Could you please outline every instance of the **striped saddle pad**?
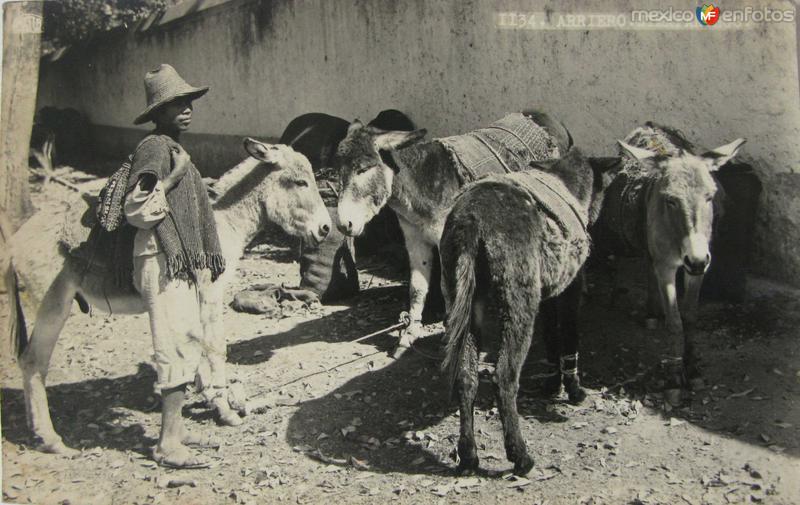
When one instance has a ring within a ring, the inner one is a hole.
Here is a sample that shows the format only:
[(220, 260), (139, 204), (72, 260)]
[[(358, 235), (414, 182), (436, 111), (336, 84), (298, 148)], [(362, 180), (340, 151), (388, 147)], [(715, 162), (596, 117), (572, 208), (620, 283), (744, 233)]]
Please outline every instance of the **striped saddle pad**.
[(560, 157), (558, 146), (546, 129), (538, 125), (530, 118), (520, 113), (512, 113), (486, 127), (461, 135), (437, 139), (448, 152), (454, 165), (458, 168), (463, 183), (475, 181), (491, 173), (506, 172), (513, 172), (526, 169), (531, 161), (542, 160)]

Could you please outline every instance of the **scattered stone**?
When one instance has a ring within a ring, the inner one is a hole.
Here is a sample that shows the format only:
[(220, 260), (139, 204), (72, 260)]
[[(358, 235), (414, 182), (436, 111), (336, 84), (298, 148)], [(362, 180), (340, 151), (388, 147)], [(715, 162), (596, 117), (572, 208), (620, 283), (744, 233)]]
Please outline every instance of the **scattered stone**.
[(168, 488), (176, 488), (184, 486), (193, 487), (197, 486), (196, 480), (186, 479), (170, 479), (167, 485)]
[(743, 468), (752, 478), (758, 479), (762, 479), (762, 476), (750, 463), (746, 463)]
[(431, 489), (432, 493), (437, 496), (442, 497), (446, 496), (453, 488), (449, 485), (441, 485), (443, 486), (438, 486)]
[(360, 460), (352, 456), (351, 455), (348, 461), (355, 469), (360, 470), (368, 470), (369, 466), (367, 462), (363, 460)]

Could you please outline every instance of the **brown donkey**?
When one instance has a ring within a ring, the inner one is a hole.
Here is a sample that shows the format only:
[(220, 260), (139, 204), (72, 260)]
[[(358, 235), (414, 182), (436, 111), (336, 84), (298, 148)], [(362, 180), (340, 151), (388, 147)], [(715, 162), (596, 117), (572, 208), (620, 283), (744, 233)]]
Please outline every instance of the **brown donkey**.
[[(702, 386), (692, 349), (691, 328), (696, 319), (698, 299), (703, 277), (711, 261), (709, 245), (714, 217), (713, 202), (717, 187), (711, 174), (734, 157), (745, 140), (739, 139), (716, 149), (697, 155), (696, 148), (674, 130), (648, 122), (644, 127), (635, 129), (620, 145), (629, 158), (607, 191), (606, 201), (597, 224), (599, 233), (594, 233), (598, 246), (623, 255), (644, 255), (648, 258), (649, 270), (648, 311), (651, 317), (664, 316), (666, 328), (670, 336), (662, 357), (667, 375), (666, 399), (673, 404), (680, 403), (681, 389), (689, 379), (696, 387)], [(684, 271), (685, 292), (679, 310), (676, 287), (676, 271)], [(612, 245), (602, 243), (610, 238)]]
[[(478, 355), (480, 350), (497, 349), (497, 360), (494, 381), (495, 393), (503, 425), (506, 453), (517, 475), (526, 475), (534, 465), (520, 430), (516, 403), (520, 372), (531, 345), (536, 317), (542, 302), (560, 295), (576, 301), (581, 287), (577, 277), (589, 253), (590, 243), (586, 228), (598, 214), (607, 179), (572, 147), (566, 155), (546, 169), (488, 177), (467, 187), (457, 199), (446, 221), (440, 244), (443, 285), (449, 310), (446, 333), (446, 356), (443, 364), (460, 407), (459, 472), (475, 471), (479, 464), (473, 430), (473, 408), (478, 389)], [(559, 311), (567, 323), (576, 320), (577, 303), (571, 303), (572, 313)]]
[[(342, 233), (352, 236), (360, 236), (366, 224), (386, 205), (397, 214), (408, 253), (410, 270), (409, 287), (409, 312), (411, 323), (399, 345), (407, 348), (421, 332), (421, 317), (435, 260), (434, 248), (438, 245), (447, 214), (461, 188), (473, 178), (465, 178), (442, 139), (420, 142), (427, 131), (385, 131), (355, 122), (348, 128), (346, 137), (340, 142), (334, 161), (340, 173), (340, 194), (338, 206), (339, 226)], [(564, 125), (549, 114), (534, 110), (526, 110), (520, 115), (542, 132), (541, 137), (556, 145), (556, 152), (565, 153), (572, 144), (572, 138)], [(494, 154), (506, 159), (505, 163), (513, 169), (518, 162), (507, 149), (501, 149)], [(553, 158), (535, 149), (519, 164), (526, 168), (529, 160)], [(486, 164), (489, 171), (501, 173), (505, 170), (501, 161)]]

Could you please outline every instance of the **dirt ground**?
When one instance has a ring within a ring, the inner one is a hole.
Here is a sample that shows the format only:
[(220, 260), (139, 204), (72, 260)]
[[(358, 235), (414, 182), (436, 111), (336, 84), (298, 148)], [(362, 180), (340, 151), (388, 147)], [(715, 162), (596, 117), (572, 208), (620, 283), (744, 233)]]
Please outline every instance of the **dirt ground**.
[[(53, 357), (47, 382), (53, 422), (68, 446), (82, 450), (75, 460), (36, 452), (26, 423), (19, 370), (5, 351), (2, 361), (2, 489), (5, 502), (47, 504), (139, 504), (387, 503), (655, 504), (800, 503), (800, 292), (753, 278), (748, 301), (738, 305), (704, 304), (698, 331), (698, 349), (708, 388), (694, 393), (684, 408), (668, 410), (661, 400), (655, 366), (663, 334), (641, 325), (642, 285), (628, 281), (628, 292), (609, 308), (606, 276), (599, 272), (590, 277), (590, 292), (582, 316), (581, 370), (590, 395), (579, 407), (537, 396), (542, 342), (538, 338), (526, 369), (519, 401), (523, 430), (537, 465), (525, 480), (513, 478), (504, 453), (500, 420), (494, 407), (488, 370), (483, 374), (475, 421), (482, 471), (474, 477), (454, 476), (458, 421), (457, 407), (446, 396), (437, 361), (441, 324), (432, 325), (417, 349), (395, 360), (386, 355), (397, 334), (379, 336), (356, 344), (351, 341), (394, 323), (407, 298), (401, 275), (374, 258), (359, 265), (362, 292), (345, 306), (305, 306), (289, 303), (280, 320), (226, 310), (229, 374), (241, 382), (253, 400), (264, 406), (239, 428), (219, 427), (207, 410), (192, 404), (183, 411), (190, 429), (222, 438), (221, 449), (207, 452), (215, 461), (212, 469), (172, 471), (156, 467), (148, 454), (157, 437), (160, 416), (149, 359), (151, 346), (146, 315), (130, 316), (83, 315), (75, 306)], [(258, 282), (298, 284), (299, 276), (295, 246), (274, 242), (248, 251), (229, 295)], [(68, 190), (53, 183), (34, 199), (41, 212), (51, 212)], [(636, 264), (623, 271), (624, 278), (635, 279)]]

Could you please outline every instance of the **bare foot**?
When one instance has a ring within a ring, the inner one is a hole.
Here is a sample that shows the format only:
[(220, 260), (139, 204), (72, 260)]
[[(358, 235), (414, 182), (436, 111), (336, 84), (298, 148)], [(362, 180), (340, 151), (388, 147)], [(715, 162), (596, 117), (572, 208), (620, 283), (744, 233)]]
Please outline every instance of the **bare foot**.
[(195, 454), (183, 445), (179, 445), (175, 447), (166, 447), (156, 446), (153, 450), (153, 458), (156, 463), (163, 467), (181, 469), (198, 469), (210, 467), (210, 461), (202, 456)]
[(192, 433), (184, 428), (184, 434), (181, 439), (181, 443), (186, 446), (191, 446), (199, 448), (210, 448), (215, 449), (221, 446), (220, 440), (215, 437), (211, 436)]

